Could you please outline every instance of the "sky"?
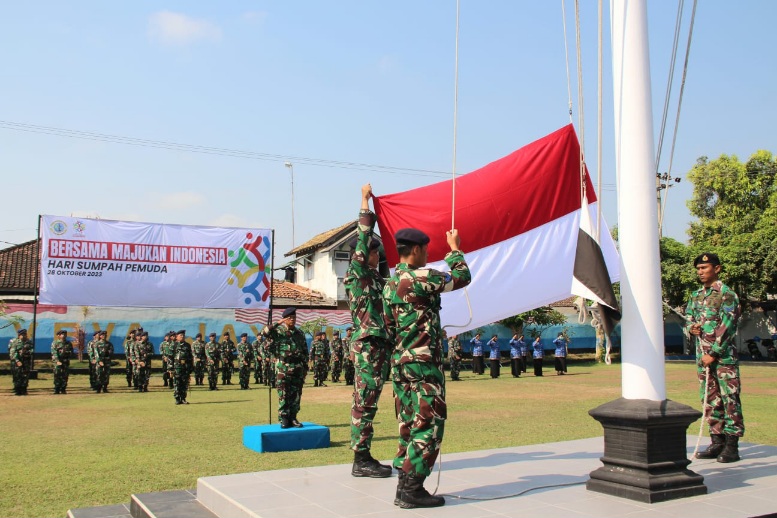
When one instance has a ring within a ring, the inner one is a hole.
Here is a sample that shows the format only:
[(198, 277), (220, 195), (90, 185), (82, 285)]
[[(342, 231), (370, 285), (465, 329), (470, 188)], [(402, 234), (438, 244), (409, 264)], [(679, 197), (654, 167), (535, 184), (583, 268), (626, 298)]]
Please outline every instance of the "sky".
[[(456, 1), (229, 1), (5, 1), (0, 2), (0, 45), (3, 67), (0, 83), (0, 167), (3, 190), (0, 248), (35, 239), (38, 214), (193, 225), (273, 228), (276, 236), (276, 267), (285, 262), (283, 254), (317, 234), (357, 218), (361, 186), (369, 181), (377, 195), (397, 192), (448, 179), (453, 173)], [(456, 175), (475, 170), (569, 123), (568, 88), (572, 91), (575, 128), (584, 135), (588, 167), (597, 182), (597, 1), (581, 0), (581, 46), (585, 120), (580, 125), (573, 1), (565, 1), (571, 79), (567, 81), (562, 1), (461, 0), (459, 35)], [(777, 2), (706, 0), (698, 5), (671, 175), (683, 179), (700, 156), (737, 155), (742, 161), (761, 148), (777, 152), (777, 63), (773, 38)], [(658, 143), (677, 14), (678, 2), (663, 0), (648, 4), (654, 131)], [(608, 225), (617, 225), (618, 211), (613, 138), (612, 85), (609, 40), (609, 2), (605, 2), (603, 111), (602, 206)], [(682, 181), (669, 190), (663, 234), (684, 242), (691, 217), (685, 203), (693, 191), (690, 182)], [(667, 171), (692, 4), (685, 2), (665, 140), (658, 171)]]

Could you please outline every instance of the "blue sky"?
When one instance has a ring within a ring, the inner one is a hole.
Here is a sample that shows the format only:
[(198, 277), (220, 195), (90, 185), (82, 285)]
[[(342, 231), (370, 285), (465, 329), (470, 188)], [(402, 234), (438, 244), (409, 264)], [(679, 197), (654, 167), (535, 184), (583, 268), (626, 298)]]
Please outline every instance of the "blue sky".
[[(396, 192), (449, 178), (452, 165), (455, 19), (455, 1), (331, 2), (310, 1), (136, 2), (76, 1), (3, 2), (0, 8), (0, 44), (4, 74), (0, 86), (0, 162), (4, 195), (0, 247), (34, 239), (38, 214), (93, 216), (108, 219), (219, 226), (256, 226), (276, 229), (276, 266), (292, 246), (290, 170), (283, 163), (291, 160), (294, 170), (296, 244), (356, 217), (360, 186), (369, 181), (377, 194)], [(457, 172), (463, 175), (569, 123), (561, 1), (463, 0), (461, 6)], [(683, 178), (700, 155), (736, 154), (743, 160), (760, 148), (776, 151), (777, 83), (773, 22), (777, 17), (777, 2), (707, 0), (699, 3), (672, 174)], [(678, 3), (665, 0), (649, 3), (655, 133), (659, 131)], [(597, 2), (583, 0), (581, 15), (586, 148), (590, 171), (596, 172)], [(617, 224), (608, 12), (605, 1), (605, 27), (603, 207), (609, 225)], [(664, 234), (683, 241), (690, 217), (684, 203), (691, 193), (690, 183), (682, 182), (670, 190)], [(686, 5), (667, 134), (671, 137), (692, 1)], [(154, 148), (159, 141), (254, 153), (249, 157)], [(576, 128), (577, 114), (573, 2), (566, 2)], [(32, 132), (29, 125), (98, 134), (87, 139), (63, 137), (61, 131)], [(147, 140), (146, 146), (111, 143), (99, 134)], [(665, 140), (661, 171), (666, 170), (671, 140)]]

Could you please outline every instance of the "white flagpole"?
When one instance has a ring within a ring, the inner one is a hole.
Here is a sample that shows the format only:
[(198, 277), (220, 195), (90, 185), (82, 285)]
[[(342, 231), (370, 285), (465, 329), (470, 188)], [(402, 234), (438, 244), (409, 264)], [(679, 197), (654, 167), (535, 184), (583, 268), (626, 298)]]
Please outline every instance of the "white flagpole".
[(661, 401), (666, 400), (663, 325), (657, 221), (657, 209), (655, 201), (655, 177), (653, 129), (646, 0), (611, 0), (613, 68), (615, 111), (616, 161), (618, 184), (619, 230), (621, 286), (623, 317), (621, 321), (622, 387), (622, 398)]

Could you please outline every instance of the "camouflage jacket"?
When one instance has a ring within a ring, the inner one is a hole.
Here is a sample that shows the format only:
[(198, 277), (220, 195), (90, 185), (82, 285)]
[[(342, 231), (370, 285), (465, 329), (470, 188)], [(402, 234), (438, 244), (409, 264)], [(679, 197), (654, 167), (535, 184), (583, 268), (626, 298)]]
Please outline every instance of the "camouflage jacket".
[(280, 362), (290, 365), (299, 365), (307, 363), (308, 353), (306, 341), (303, 333), (299, 328), (295, 327), (290, 329), (284, 324), (277, 323), (271, 326), (267, 326), (262, 330), (262, 334), (268, 338), (269, 343), (268, 347), (273, 356)]
[(33, 344), (29, 339), (24, 341), (18, 338), (10, 340), (9, 345), (9, 359), (13, 362), (22, 362), (24, 365), (28, 361), (32, 354)]
[(686, 328), (688, 332), (693, 324), (701, 324), (701, 335), (697, 337), (693, 335), (688, 335), (696, 344), (697, 360), (705, 353), (712, 355), (722, 364), (736, 364), (738, 360), (737, 348), (734, 342), (739, 318), (741, 313), (738, 296), (733, 290), (718, 280), (713, 283), (709, 288), (702, 287), (694, 292), (686, 308)]
[(106, 340), (104, 341), (101, 340), (96, 342), (94, 346), (95, 354), (95, 359), (97, 363), (102, 362), (104, 366), (109, 366), (114, 352), (114, 348), (113, 344), (109, 341)]
[(91, 363), (96, 361), (96, 351), (95, 347), (97, 342), (96, 340), (92, 340), (87, 343), (86, 349), (87, 355)]
[(314, 340), (311, 344), (310, 351), (310, 361), (328, 361), (330, 356), (330, 352), (326, 342), (318, 340)]
[(169, 363), (171, 356), (172, 352), (172, 348), (173, 342), (166, 340), (160, 343), (160, 355), (162, 356), (163, 360)]
[(252, 342), (251, 345), (253, 352), (255, 361), (259, 361), (263, 358), (264, 352), (263, 342), (258, 338)]
[(51, 346), (52, 362), (56, 365), (58, 361), (64, 365), (68, 365), (73, 351), (73, 344), (68, 340), (55, 340)]
[(441, 325), (439, 313), (441, 308), (441, 294), (462, 288), (471, 282), (471, 274), (461, 251), (451, 251), (444, 257), (451, 270), (450, 274), (427, 268), (414, 268), (405, 263), (398, 264), (393, 275), (383, 290), (383, 297), (388, 329), (395, 344), (394, 359), (397, 363), (420, 362), (442, 363)]
[(237, 345), (237, 359), (239, 364), (249, 365), (253, 359), (253, 349), (250, 343), (246, 341), (245, 343), (241, 341)]
[(171, 363), (169, 370), (174, 370), (178, 372), (190, 372), (193, 368), (193, 357), (192, 348), (190, 344), (184, 340), (181, 342), (175, 341), (172, 346)]
[(462, 347), (458, 337), (448, 340), (448, 358), (450, 361), (455, 360), (460, 360), (462, 353)]
[(202, 362), (206, 359), (205, 348), (205, 342), (201, 340), (195, 340), (191, 345), (193, 357), (195, 362)]
[(220, 344), (214, 341), (210, 341), (205, 344), (205, 354), (208, 364), (213, 364), (218, 365), (220, 358)]
[(330, 346), (330, 350), (331, 358), (335, 361), (342, 361), (344, 353), (343, 348), (343, 344), (342, 339), (336, 338), (331, 341)]
[(225, 340), (220, 343), (220, 357), (223, 362), (231, 364), (234, 360), (234, 355), (236, 351), (234, 342), (230, 340)]
[(351, 340), (359, 340), (371, 336), (387, 338), (386, 324), (382, 301), (382, 293), (386, 283), (377, 270), (370, 267), (368, 263), (369, 257), (369, 245), (373, 238), (373, 231), (376, 221), (376, 215), (370, 210), (361, 210), (359, 214), (357, 244), (344, 280), (344, 284), (349, 300), (349, 307), (354, 324), (354, 333)]
[(152, 343), (148, 341), (137, 341), (133, 349), (133, 362), (142, 363), (144, 367), (150, 367), (151, 363), (151, 359), (154, 353), (154, 348)]
[(125, 356), (128, 361), (132, 361), (132, 356), (133, 358), (135, 343), (137, 343), (133, 340), (128, 339), (124, 341), (123, 346), (125, 352)]

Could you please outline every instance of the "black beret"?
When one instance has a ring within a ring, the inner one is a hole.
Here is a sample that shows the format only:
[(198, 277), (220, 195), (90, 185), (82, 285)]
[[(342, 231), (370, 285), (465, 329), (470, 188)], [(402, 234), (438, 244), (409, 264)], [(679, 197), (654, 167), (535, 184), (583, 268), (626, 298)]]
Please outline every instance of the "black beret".
[[(373, 238), (370, 242), (368, 248), (370, 250), (376, 250), (380, 248), (381, 244), (379, 240)], [(354, 237), (349, 240), (348, 244), (351, 249), (355, 249), (357, 245), (358, 237)]]
[(248, 336), (248, 334), (246, 333), (242, 333), (240, 336), (241, 338), (245, 338), (243, 337), (247, 338)]
[(186, 331), (184, 330), (180, 330), (175, 334), (181, 334), (186, 335)]
[(714, 266), (720, 265), (720, 259), (716, 254), (712, 253), (704, 253), (697, 256), (694, 260), (694, 264), (693, 262), (694, 268), (700, 264), (710, 264)]
[(211, 337), (214, 337), (218, 335), (214, 332), (212, 332), (208, 335)]
[(17, 335), (26, 334), (27, 332), (27, 330), (23, 328), (17, 331)]
[(202, 336), (202, 333), (197, 333), (195, 336), (195, 338), (202, 338), (203, 334)]
[(170, 331), (169, 332), (170, 335), (175, 335), (176, 333), (176, 331), (172, 330)]
[(333, 333), (333, 335), (337, 335), (338, 337), (340, 335), (340, 331), (338, 330), (334, 330)]
[(281, 317), (285, 318), (296, 314), (297, 309), (294, 307), (289, 307), (284, 310)]
[(229, 332), (225, 332), (224, 331), (223, 336), (230, 336), (230, 333)]
[(67, 334), (67, 331), (65, 330), (61, 330), (56, 333), (57, 336), (65, 334)]
[(103, 330), (100, 330), (99, 334), (102, 335), (107, 335), (107, 331)]
[(149, 333), (145, 331), (141, 334), (142, 337), (146, 337), (146, 339), (149, 335)]
[(398, 244), (413, 245), (425, 245), (430, 242), (430, 238), (423, 232), (414, 228), (404, 228), (396, 232), (395, 239)]
[(94, 336), (95, 336), (99, 335), (101, 331), (99, 330), (98, 330), (94, 332), (93, 335)]

